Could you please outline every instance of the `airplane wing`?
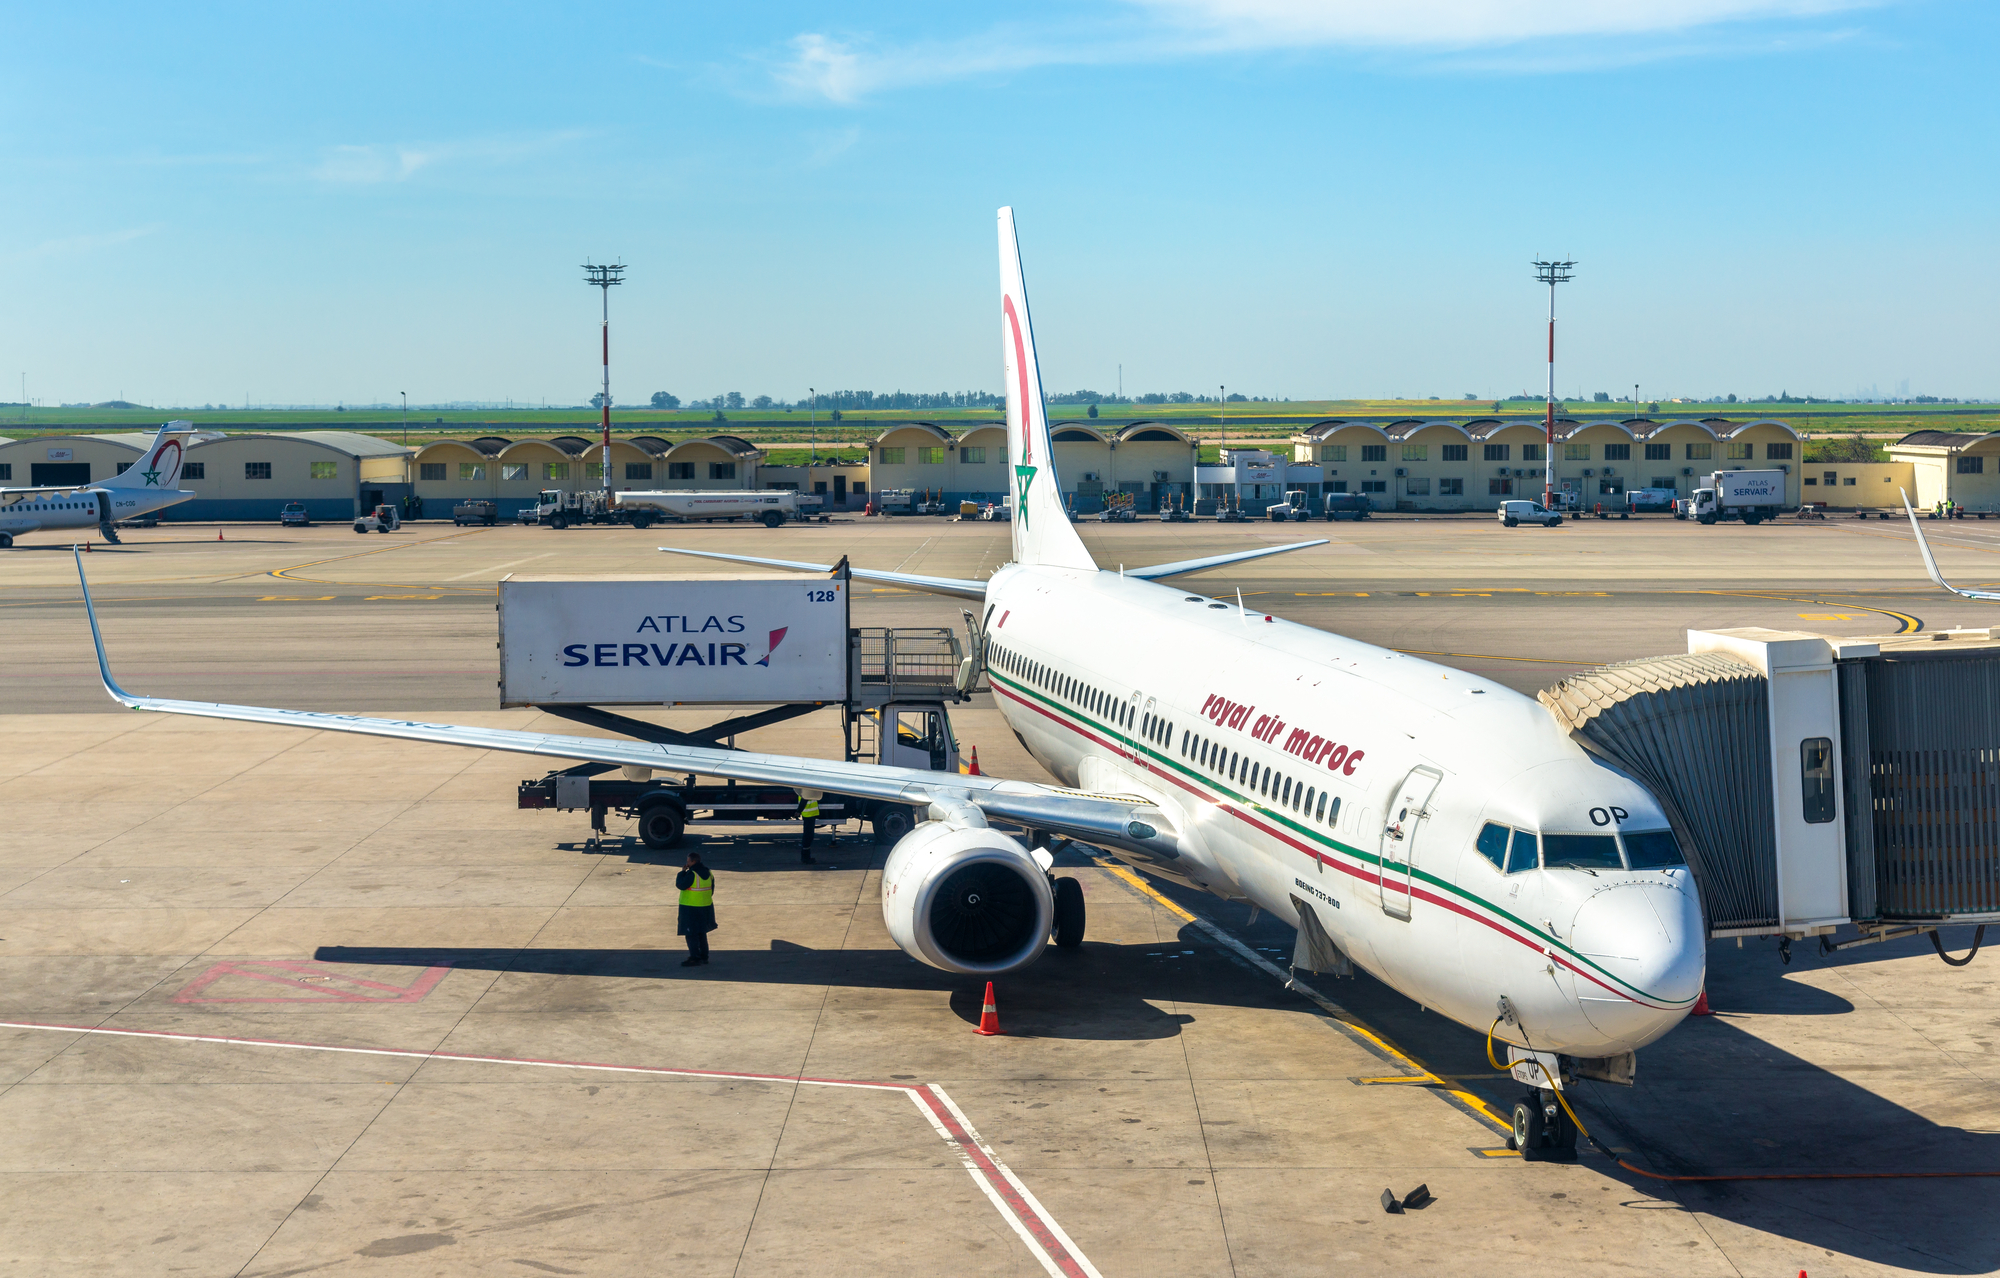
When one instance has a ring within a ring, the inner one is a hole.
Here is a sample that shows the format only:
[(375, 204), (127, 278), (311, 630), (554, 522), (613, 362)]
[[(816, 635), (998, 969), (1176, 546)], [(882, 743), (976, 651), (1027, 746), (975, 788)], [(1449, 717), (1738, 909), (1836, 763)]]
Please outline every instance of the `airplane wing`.
[(961, 809), (968, 803), (990, 817), (1133, 854), (1153, 862), (1178, 858), (1178, 832), (1171, 817), (1142, 796), (1094, 794), (1030, 782), (839, 761), (362, 716), (157, 698), (128, 693), (113, 678), (79, 554), (74, 552), (103, 685), (110, 696), (130, 709), (420, 741), (538, 756), (722, 777), (851, 795), (918, 807), (939, 804)]
[[(848, 571), (854, 579), (901, 586), (920, 591), (979, 601), (984, 601), (986, 586), (984, 581), (935, 577), (850, 567)], [(832, 573), (836, 566), (662, 546), (657, 548), (663, 552), (807, 572)]]
[[(1270, 546), (1124, 571), (1125, 576), (1146, 580), (1153, 580), (1222, 566), (1277, 554), (1328, 544), (1327, 538), (1276, 546)], [(986, 583), (979, 581), (925, 576), (850, 567), (849, 572), (855, 579), (897, 585), (921, 591), (975, 600), (984, 600)], [(808, 572), (828, 573), (834, 566), (795, 561), (668, 547), (659, 547), (664, 552)]]
[(1983, 591), (1953, 586), (1943, 578), (1908, 498), (1906, 490), (1899, 489), (1919, 549), (1930, 578), (1941, 588), (1966, 598), (1989, 601), (2000, 601), (2000, 592)]

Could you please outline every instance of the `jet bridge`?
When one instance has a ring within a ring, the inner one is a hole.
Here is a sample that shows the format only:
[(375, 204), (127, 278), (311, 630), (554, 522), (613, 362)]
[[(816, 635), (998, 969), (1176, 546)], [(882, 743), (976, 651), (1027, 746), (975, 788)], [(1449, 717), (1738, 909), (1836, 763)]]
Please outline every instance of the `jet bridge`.
[(1689, 633), (1689, 653), (1617, 663), (1574, 676), (1539, 694), (1542, 702), (1584, 748), (1642, 781), (1660, 798), (1697, 878), (1711, 936), (1823, 936), (1850, 922), (1864, 931), (1860, 943), (1957, 924), (2000, 922), (2000, 644), (1988, 629), (1855, 638), (1753, 628)]

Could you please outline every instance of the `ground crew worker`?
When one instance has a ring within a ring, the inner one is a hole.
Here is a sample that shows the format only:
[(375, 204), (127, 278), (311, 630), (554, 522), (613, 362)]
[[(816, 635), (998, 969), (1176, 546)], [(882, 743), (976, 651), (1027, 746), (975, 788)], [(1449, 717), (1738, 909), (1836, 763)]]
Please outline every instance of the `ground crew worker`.
[(819, 810), (818, 799), (801, 792), (797, 799), (797, 814), (802, 823), (800, 851), (802, 864), (811, 864), (816, 862), (811, 852)]
[(712, 871), (704, 865), (699, 852), (690, 851), (687, 857), (686, 868), (676, 876), (676, 886), (679, 890), (678, 933), (685, 937), (689, 955), (682, 966), (706, 965), (710, 959), (707, 934), (716, 928), (713, 904), (714, 880)]

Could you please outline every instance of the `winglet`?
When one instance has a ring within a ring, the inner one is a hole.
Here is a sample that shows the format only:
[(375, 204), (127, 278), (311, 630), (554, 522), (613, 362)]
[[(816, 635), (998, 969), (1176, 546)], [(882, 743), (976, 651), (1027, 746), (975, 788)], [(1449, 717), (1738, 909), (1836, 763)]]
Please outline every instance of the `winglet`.
[(1943, 578), (1907, 495), (1907, 491), (1899, 489), (1914, 535), (1929, 576), (1933, 582), (1943, 589), (1966, 598), (1982, 600), (2000, 600), (2000, 592), (1977, 591), (1953, 586)]
[(107, 692), (111, 697), (129, 708), (139, 708), (143, 699), (128, 693), (119, 686), (112, 676), (81, 559), (81, 551), (73, 545), (73, 551), (102, 681)]

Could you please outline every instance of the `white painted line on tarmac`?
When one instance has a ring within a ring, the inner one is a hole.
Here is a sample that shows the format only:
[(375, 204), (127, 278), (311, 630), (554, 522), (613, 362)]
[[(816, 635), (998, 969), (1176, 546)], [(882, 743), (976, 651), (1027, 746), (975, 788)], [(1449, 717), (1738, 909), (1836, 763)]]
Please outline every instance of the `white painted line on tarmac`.
[(761, 1081), (903, 1093), (959, 1156), (969, 1175), (1035, 1256), (1050, 1278), (1103, 1278), (1031, 1192), (998, 1157), (941, 1087), (890, 1082), (611, 1064), (550, 1059), (500, 1057), (476, 1054), (342, 1046), (277, 1040), (26, 1022), (0, 1022), (1, 1028), (275, 1048), (416, 1059), (703, 1078)]
[(555, 552), (548, 552), (543, 554), (532, 556), (485, 569), (475, 570), (451, 577), (442, 579), (446, 582), (453, 582), (490, 573), (494, 573), (523, 564), (552, 556)]

